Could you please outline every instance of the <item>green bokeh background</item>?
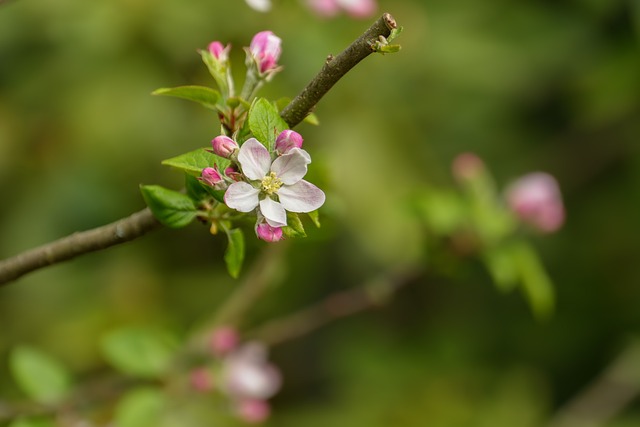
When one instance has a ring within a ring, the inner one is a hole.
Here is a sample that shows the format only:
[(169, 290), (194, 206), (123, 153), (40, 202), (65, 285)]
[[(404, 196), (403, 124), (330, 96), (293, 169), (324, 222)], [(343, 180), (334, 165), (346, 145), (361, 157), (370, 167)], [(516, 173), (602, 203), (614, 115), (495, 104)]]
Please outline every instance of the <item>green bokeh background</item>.
[[(273, 348), (273, 357), (283, 370), (286, 386), (274, 401), (273, 426), (542, 426), (563, 403), (589, 383), (640, 331), (640, 3), (636, 0), (457, 0), (380, 0), (380, 9), (391, 12), (403, 28), (400, 54), (370, 57), (337, 84), (316, 109), (322, 126), (299, 126), (314, 160), (309, 179), (327, 190), (322, 229), (294, 243), (278, 287), (251, 312), (252, 323), (288, 313), (335, 291), (357, 286), (381, 270), (418, 259), (433, 267), (429, 275), (401, 292), (391, 305), (335, 323), (304, 338)], [(270, 14), (255, 13), (241, 1), (203, 0), (15, 0), (0, 4), (0, 258), (69, 234), (113, 221), (144, 207), (137, 185), (142, 183), (181, 188), (182, 176), (159, 164), (161, 160), (207, 145), (217, 133), (218, 122), (207, 110), (185, 101), (149, 96), (157, 87), (213, 83), (195, 50), (214, 40), (229, 41), (240, 82), (245, 47), (256, 32), (269, 28), (283, 39), (282, 72), (260, 94), (267, 97), (294, 96), (320, 68), (327, 54), (339, 52), (370, 24), (342, 17), (322, 21), (294, 0), (280, 0)], [(161, 325), (181, 335), (210, 314), (237, 284), (223, 271), (224, 242), (196, 224), (180, 231), (162, 229), (134, 242), (36, 272), (0, 290), (0, 396), (18, 397), (4, 363), (11, 347), (24, 342), (44, 348), (78, 372), (92, 372), (104, 365), (98, 350), (100, 335), (121, 325)], [(501, 185), (526, 172), (542, 169), (558, 177), (569, 215), (565, 228), (553, 236), (532, 238), (558, 290), (557, 312), (548, 322), (536, 322), (520, 294), (499, 294), (481, 264), (469, 259), (444, 267), (424, 255), (424, 227), (411, 216), (407, 201), (420, 188), (451, 185), (450, 160), (466, 150), (482, 156)], [(640, 424), (640, 402), (636, 401), (607, 425), (630, 426)], [(249, 263), (263, 245), (249, 242)]]

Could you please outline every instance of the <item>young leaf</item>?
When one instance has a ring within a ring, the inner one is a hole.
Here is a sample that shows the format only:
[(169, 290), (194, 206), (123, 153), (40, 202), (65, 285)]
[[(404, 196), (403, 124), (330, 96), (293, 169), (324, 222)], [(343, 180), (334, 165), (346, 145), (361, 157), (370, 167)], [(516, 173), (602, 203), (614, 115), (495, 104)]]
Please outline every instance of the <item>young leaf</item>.
[(162, 161), (163, 165), (174, 167), (192, 175), (199, 176), (204, 168), (217, 165), (219, 171), (224, 171), (225, 168), (229, 166), (230, 160), (216, 155), (208, 151), (204, 148), (202, 148)]
[(121, 427), (154, 427), (160, 425), (163, 410), (167, 404), (165, 396), (159, 390), (151, 388), (139, 388), (131, 391), (124, 395), (118, 403), (115, 412), (114, 425)]
[(164, 225), (171, 228), (180, 228), (189, 224), (197, 216), (197, 208), (194, 202), (188, 195), (171, 190), (155, 185), (142, 185), (141, 190), (144, 200), (156, 218)]
[(255, 101), (251, 107), (248, 118), (249, 127), (255, 138), (266, 145), (270, 152), (273, 150), (273, 146), (277, 135), (288, 127), (287, 123), (281, 118), (276, 107), (264, 98), (260, 98)]
[(213, 89), (207, 87), (191, 85), (189, 86), (182, 86), (171, 88), (160, 88), (151, 93), (154, 95), (160, 95), (176, 97), (196, 102), (209, 109), (217, 111), (218, 109), (217, 104), (220, 99), (220, 93)]
[(306, 237), (306, 233), (304, 229), (303, 225), (299, 217), (296, 213), (291, 212), (287, 212), (287, 226), (283, 227), (283, 233), (288, 237)]
[(55, 403), (64, 397), (69, 390), (70, 382), (70, 376), (66, 369), (58, 362), (46, 354), (34, 348), (25, 346), (16, 347), (11, 353), (9, 363), (12, 374), (16, 382), (23, 392), (33, 399), (42, 403)]
[(316, 227), (320, 229), (321, 225), (319, 217), (319, 211), (317, 210), (309, 212), (307, 214)]
[(551, 315), (554, 309), (555, 301), (555, 295), (553, 285), (545, 270), (543, 265), (534, 249), (528, 243), (522, 242), (517, 247), (517, 251), (515, 255), (515, 260), (520, 271), (521, 280), (521, 284), (534, 314), (538, 319), (546, 319)]
[(165, 374), (171, 364), (176, 346), (170, 336), (154, 329), (138, 328), (131, 327), (114, 331), (106, 335), (101, 342), (103, 354), (109, 363), (122, 372), (129, 375), (146, 378), (158, 378)]
[(241, 270), (245, 254), (245, 242), (243, 233), (241, 229), (236, 228), (227, 231), (228, 245), (224, 255), (224, 259), (229, 273), (233, 278), (238, 278)]

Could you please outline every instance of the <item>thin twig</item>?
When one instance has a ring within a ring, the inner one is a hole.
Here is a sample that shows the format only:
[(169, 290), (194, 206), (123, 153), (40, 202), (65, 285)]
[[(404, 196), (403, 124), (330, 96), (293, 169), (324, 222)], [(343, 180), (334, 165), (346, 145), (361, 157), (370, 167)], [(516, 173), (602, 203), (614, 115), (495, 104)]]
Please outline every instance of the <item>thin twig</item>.
[[(83, 254), (107, 248), (114, 245), (135, 239), (160, 226), (148, 208), (108, 225), (85, 231), (76, 233), (7, 259), (0, 262), (0, 286), (15, 280), (29, 272), (67, 260)], [(367, 31), (336, 57), (327, 61), (321, 70), (294, 100), (282, 111), (281, 116), (292, 128), (301, 122), (336, 82), (363, 59), (374, 51), (372, 45), (380, 36), (388, 37), (392, 29), (396, 28), (395, 19), (389, 14), (385, 12)]]
[(152, 230), (159, 228), (160, 224), (155, 218), (149, 209), (145, 209), (110, 224), (82, 232), (77, 232), (48, 244), (32, 249), (0, 262), (0, 287), (32, 271), (70, 259), (80, 255), (96, 251), (129, 241), (141, 236)]
[(640, 350), (640, 343), (635, 342), (630, 344), (628, 348), (619, 355), (604, 372), (560, 409), (548, 425), (550, 427), (598, 427), (603, 426), (611, 419), (620, 412), (635, 398), (640, 394)]
[(336, 57), (329, 57), (320, 71), (316, 76), (303, 90), (281, 113), (282, 118), (292, 127), (296, 126), (312, 111), (323, 96), (332, 88), (334, 84), (363, 59), (375, 51), (373, 46), (380, 36), (387, 38), (397, 26), (394, 18), (388, 13), (384, 13), (367, 31)]
[(271, 346), (303, 336), (335, 320), (352, 315), (370, 309), (384, 305), (401, 289), (423, 274), (422, 268), (406, 267), (392, 273), (386, 273), (357, 288), (332, 294), (320, 302), (287, 316), (272, 320), (247, 333), (248, 337), (257, 339), (261, 342)]

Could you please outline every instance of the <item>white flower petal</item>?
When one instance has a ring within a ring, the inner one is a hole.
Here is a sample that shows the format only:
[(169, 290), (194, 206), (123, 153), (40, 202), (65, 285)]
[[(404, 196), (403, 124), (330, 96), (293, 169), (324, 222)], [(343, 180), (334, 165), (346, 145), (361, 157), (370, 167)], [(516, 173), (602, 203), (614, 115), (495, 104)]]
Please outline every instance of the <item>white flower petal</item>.
[(262, 214), (265, 218), (268, 224), (273, 227), (281, 227), (287, 225), (286, 213), (285, 209), (282, 204), (275, 201), (268, 197), (267, 197), (259, 202), (260, 206), (260, 210)]
[(287, 211), (299, 213), (306, 213), (317, 209), (325, 203), (325, 196), (324, 192), (314, 185), (304, 180), (302, 180), (292, 185), (286, 185), (280, 188), (277, 193), (281, 204)]
[(245, 182), (235, 182), (229, 186), (224, 196), (225, 204), (229, 207), (237, 210), (241, 212), (250, 212), (258, 206), (259, 200), (259, 190)]
[(268, 174), (271, 163), (270, 155), (267, 149), (258, 141), (254, 138), (250, 138), (241, 145), (238, 155), (238, 160), (242, 168), (242, 172), (251, 180), (260, 180)]
[(311, 162), (311, 158), (308, 152), (303, 149), (299, 148), (293, 148), (286, 154), (296, 151), (305, 158), (306, 164), (310, 164)]
[(269, 0), (245, 0), (248, 5), (255, 10), (259, 11), (260, 12), (266, 12), (270, 10), (271, 8), (271, 1)]
[(276, 159), (271, 166), (271, 171), (275, 172), (276, 176), (286, 185), (291, 185), (301, 180), (307, 174), (307, 158), (302, 154), (300, 149), (292, 149), (290, 152), (281, 156)]

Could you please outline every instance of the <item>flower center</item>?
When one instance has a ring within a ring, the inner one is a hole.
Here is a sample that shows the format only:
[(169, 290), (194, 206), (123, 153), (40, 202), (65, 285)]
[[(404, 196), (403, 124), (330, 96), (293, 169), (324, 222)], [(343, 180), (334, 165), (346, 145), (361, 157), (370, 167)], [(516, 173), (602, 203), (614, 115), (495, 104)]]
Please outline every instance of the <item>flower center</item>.
[(271, 195), (277, 191), (283, 184), (283, 183), (276, 175), (273, 171), (263, 178), (261, 183), (262, 185), (262, 189), (267, 195)]

